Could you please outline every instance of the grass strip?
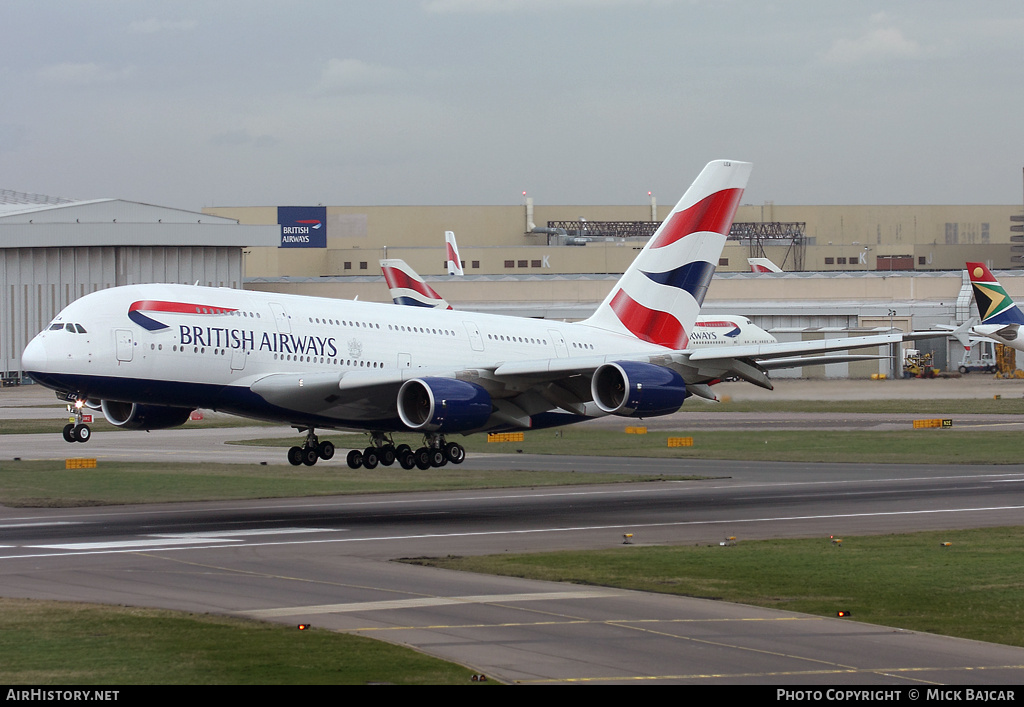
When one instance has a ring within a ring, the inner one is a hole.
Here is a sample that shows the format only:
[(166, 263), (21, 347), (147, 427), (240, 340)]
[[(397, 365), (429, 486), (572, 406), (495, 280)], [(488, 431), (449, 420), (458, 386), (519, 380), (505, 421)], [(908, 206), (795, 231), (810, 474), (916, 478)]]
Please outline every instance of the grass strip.
[(854, 620), (899, 628), (1024, 647), (1024, 566), (1019, 549), (1024, 541), (1024, 526), (845, 538), (839, 546), (826, 538), (740, 542), (733, 546), (645, 547), (631, 544), (600, 551), (415, 559), (410, 562), (457, 570), (691, 596), (834, 617), (839, 610), (850, 611)]
[(410, 684), (470, 684), (472, 670), (385, 642), (314, 628), (302, 632), (293, 627), (232, 618), (157, 610), (17, 599), (0, 599), (0, 684), (13, 685), (187, 685)]
[(63, 461), (0, 461), (0, 504), (13, 507), (70, 507), (123, 504), (335, 495), (491, 488), (528, 487), (662, 480), (638, 468), (637, 473), (606, 474), (522, 471), (472, 471), (451, 465), (423, 472), (394, 467), (352, 471), (342, 463), (321, 463), (313, 467), (267, 466), (248, 464), (208, 464), (99, 461), (95, 469), (66, 470)]
[[(527, 431), (523, 442), (488, 443), (485, 435), (473, 435), (459, 439), (470, 455), (479, 453), (572, 455), (675, 459), (724, 459), (752, 461), (896, 463), (921, 464), (1016, 464), (1020, 462), (1020, 433), (984, 431), (964, 428), (893, 431), (834, 430), (750, 431), (652, 431), (641, 435), (603, 429), (588, 428), (583, 425), (557, 430)], [(285, 448), (296, 444), (294, 439), (244, 439), (237, 444)], [(365, 446), (365, 437), (358, 435), (330, 436), (340, 450)], [(693, 447), (667, 447), (668, 437), (693, 436)]]

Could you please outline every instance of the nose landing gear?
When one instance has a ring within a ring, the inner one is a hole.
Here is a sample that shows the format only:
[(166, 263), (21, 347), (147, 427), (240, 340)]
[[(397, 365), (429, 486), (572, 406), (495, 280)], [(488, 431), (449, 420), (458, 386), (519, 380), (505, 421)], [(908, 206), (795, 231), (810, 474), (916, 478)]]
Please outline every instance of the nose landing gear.
[(79, 442), (83, 443), (88, 442), (91, 438), (91, 429), (88, 425), (84, 423), (84, 413), (81, 411), (85, 404), (83, 400), (76, 400), (73, 404), (69, 404), (67, 408), (69, 412), (74, 415), (74, 422), (64, 426), (62, 433), (64, 440), (70, 443)]

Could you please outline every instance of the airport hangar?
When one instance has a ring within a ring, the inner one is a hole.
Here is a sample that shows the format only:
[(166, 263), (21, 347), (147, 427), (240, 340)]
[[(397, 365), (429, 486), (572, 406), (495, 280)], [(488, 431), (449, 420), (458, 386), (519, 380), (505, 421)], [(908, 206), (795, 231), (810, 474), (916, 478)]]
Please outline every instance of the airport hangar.
[[(588, 317), (670, 209), (656, 205), (606, 206), (489, 206), (212, 207), (200, 213), (115, 199), (81, 201), (0, 190), (0, 358), (0, 372), (7, 381), (20, 377), (20, 354), (29, 339), (73, 299), (101, 288), (141, 282), (181, 282), (350, 299), (390, 301), (377, 261), (387, 257), (405, 259), (458, 309), (573, 320)], [(903, 330), (958, 323), (971, 316), (961, 274), (964, 260), (982, 260), (998, 271), (1016, 266), (1009, 221), (1021, 219), (1019, 206), (764, 206), (742, 205), (705, 303), (705, 313), (745, 315), (783, 340), (846, 336), (893, 326)], [(866, 377), (875, 372), (893, 373), (896, 352), (878, 352), (892, 359), (778, 371), (774, 376)], [(443, 232), (455, 231), (467, 277), (445, 277)], [(957, 367), (963, 351), (955, 341), (938, 339), (918, 347), (933, 352), (939, 368)], [(787, 272), (757, 277), (746, 271), (748, 256), (768, 256)], [(998, 273), (1010, 294), (1024, 302), (1024, 273)], [(308, 241), (296, 236), (288, 218), (322, 225)]]
[[(652, 197), (649, 204), (626, 206), (535, 206), (530, 198), (517, 206), (412, 206), (212, 207), (203, 212), (238, 220), (242, 224), (279, 225), (281, 239), (276, 247), (245, 250), (246, 289), (369, 301), (391, 301), (377, 261), (391, 257), (405, 260), (457, 309), (570, 320), (588, 317), (672, 207), (658, 206)], [(1024, 302), (1024, 270), (1018, 274), (1022, 236), (1011, 236), (1011, 222), (1023, 220), (1020, 206), (784, 206), (770, 204), (741, 206), (704, 304), (704, 314), (743, 314), (784, 341), (839, 337), (897, 328), (904, 331), (961, 323), (977, 315), (963, 271), (965, 261), (984, 261), (995, 270), (1010, 294)], [(774, 371), (773, 377), (869, 377), (874, 373), (892, 374), (901, 370), (899, 351), (879, 351), (884, 359)], [(936, 367), (955, 370), (963, 360), (964, 348), (954, 339), (921, 340), (915, 347), (933, 354)], [(446, 276), (444, 231), (455, 232), (466, 277)], [(782, 274), (752, 275), (747, 257), (767, 257), (785, 270)], [(304, 233), (300, 223), (317, 225)]]
[(119, 285), (150, 282), (201, 283), (208, 286), (241, 287), (244, 279), (242, 251), (246, 246), (275, 246), (280, 239), (277, 226), (243, 226), (230, 219), (193, 212), (115, 199), (80, 201), (0, 189), (0, 350), (0, 368), (5, 384), (21, 379), (21, 354), (28, 341), (70, 302), (92, 291)]

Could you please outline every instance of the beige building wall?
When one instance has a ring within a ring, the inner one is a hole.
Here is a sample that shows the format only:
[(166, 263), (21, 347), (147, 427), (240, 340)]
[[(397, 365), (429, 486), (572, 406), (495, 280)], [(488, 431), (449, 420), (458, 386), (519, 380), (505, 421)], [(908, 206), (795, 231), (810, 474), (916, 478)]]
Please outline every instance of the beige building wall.
[[(377, 260), (387, 257), (403, 259), (424, 276), (445, 273), (443, 235), (446, 230), (455, 231), (467, 275), (622, 273), (642, 246), (642, 241), (591, 241), (581, 246), (548, 246), (548, 235), (527, 233), (528, 223), (543, 227), (550, 221), (651, 221), (651, 205), (626, 206), (415, 206), (327, 207), (327, 249), (251, 248), (246, 252), (246, 277), (376, 275), (379, 271)], [(741, 205), (736, 220), (742, 222), (804, 222), (807, 242), (802, 255), (803, 271), (868, 271), (878, 269), (880, 256), (909, 256), (915, 270), (952, 270), (962, 268), (965, 260), (983, 260), (997, 270), (1014, 267), (1009, 237), (1010, 216), (1021, 212), (1021, 206), (764, 206)], [(211, 207), (203, 212), (235, 219), (244, 224), (276, 224), (277, 207)], [(754, 254), (747, 243), (729, 242), (718, 270), (725, 272), (747, 271), (746, 258)], [(798, 256), (788, 244), (776, 246), (766, 240), (765, 255), (790, 272)], [(657, 219), (665, 219), (672, 205), (657, 207)]]

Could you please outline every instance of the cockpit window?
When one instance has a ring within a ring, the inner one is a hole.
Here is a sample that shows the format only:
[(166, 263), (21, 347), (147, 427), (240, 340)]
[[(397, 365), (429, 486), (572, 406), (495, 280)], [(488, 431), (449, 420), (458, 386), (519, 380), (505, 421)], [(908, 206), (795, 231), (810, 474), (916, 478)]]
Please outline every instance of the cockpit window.
[(49, 326), (49, 330), (54, 331), (63, 329), (71, 333), (76, 333), (83, 334), (87, 333), (86, 329), (80, 324), (68, 322), (70, 323), (54, 323)]

